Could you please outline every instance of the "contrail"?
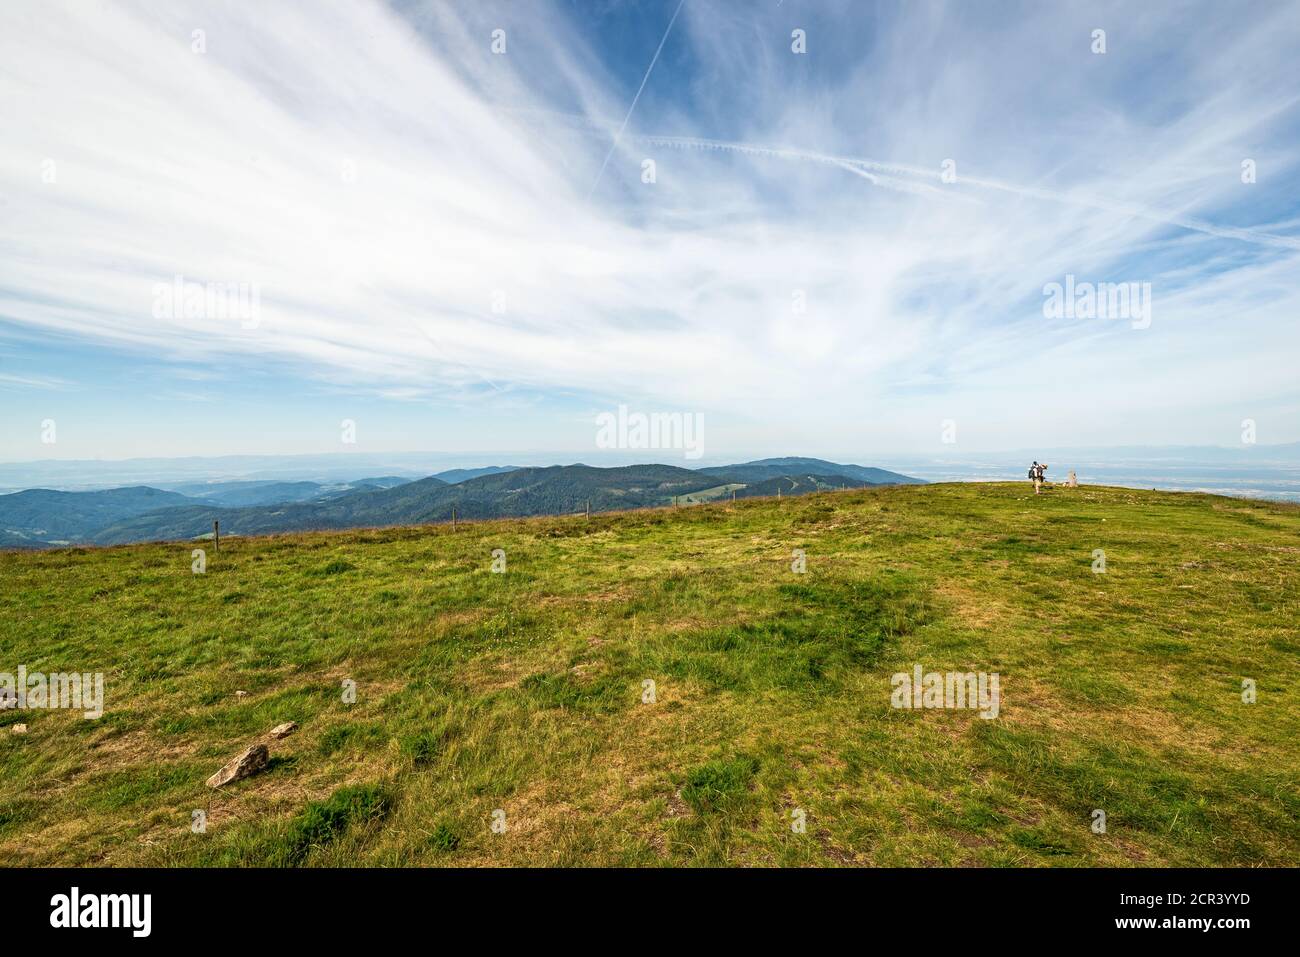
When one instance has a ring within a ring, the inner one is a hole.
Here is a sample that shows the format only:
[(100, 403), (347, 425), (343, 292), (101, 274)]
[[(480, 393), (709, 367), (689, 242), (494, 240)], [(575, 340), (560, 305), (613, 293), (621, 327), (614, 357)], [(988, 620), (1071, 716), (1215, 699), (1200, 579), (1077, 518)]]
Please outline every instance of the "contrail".
[(1300, 238), (1288, 237), (1241, 228), (1221, 226), (1199, 219), (1177, 216), (1144, 207), (1128, 205), (1091, 197), (1080, 197), (1033, 187), (1018, 186), (993, 180), (962, 177), (961, 182), (987, 189), (1003, 191), (1024, 196), (1103, 210), (1202, 233), (1220, 238), (1234, 239), (1256, 244), (1288, 249), (1300, 249)]
[[(951, 190), (908, 181), (905, 177), (913, 177), (923, 180), (940, 180), (940, 174), (934, 170), (898, 164), (888, 164), (865, 158), (841, 156), (785, 147), (689, 137), (634, 135), (629, 139), (661, 147), (727, 151), (750, 155), (812, 161), (834, 166), (860, 175), (877, 185), (917, 192), (951, 194)], [(1300, 238), (1281, 236), (1249, 229), (1221, 226), (1200, 219), (1178, 216), (1149, 208), (987, 179), (962, 176), (958, 182), (978, 188), (1006, 192), (1030, 198), (1075, 205), (1129, 216), (1222, 238), (1285, 249), (1300, 249)]]
[(593, 194), (613, 153), (616, 149), (644, 88), (665, 44), (666, 40), (685, 1), (679, 0), (678, 4), (634, 97), (627, 113), (601, 166), (597, 176), (588, 194), (588, 199)]
[(429, 340), (438, 356), (448, 364), (470, 369), (492, 388), (500, 393), (505, 394), (507, 390), (503, 388), (487, 376), (482, 373), (478, 368), (452, 358), (446, 349), (442, 341), (427, 329), (410, 317), (404, 316), (403, 319), (410, 325), (414, 327)]
[(628, 138), (638, 142), (673, 148), (688, 148), (737, 152), (751, 155), (770, 156), (787, 159), (809, 160), (843, 168), (851, 164), (873, 172), (902, 176), (914, 176), (926, 178), (938, 178), (938, 174), (932, 171), (899, 164), (887, 164), (862, 158), (841, 156), (788, 147), (689, 137), (637, 134)]

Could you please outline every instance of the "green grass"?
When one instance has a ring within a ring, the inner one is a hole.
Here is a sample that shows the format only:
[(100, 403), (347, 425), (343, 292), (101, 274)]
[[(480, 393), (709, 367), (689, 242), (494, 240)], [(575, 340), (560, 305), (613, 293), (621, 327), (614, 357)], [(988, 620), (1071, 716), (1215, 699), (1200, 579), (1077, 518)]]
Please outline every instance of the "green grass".
[[(0, 851), (7, 862), (34, 865), (978, 865), (1108, 866), (1285, 865), (1300, 860), (1300, 667), (1300, 508), (1198, 495), (1081, 487), (1034, 497), (1026, 483), (869, 489), (618, 514), (224, 540), (205, 576), (190, 573), (192, 543), (0, 554), (0, 670), (104, 672), (106, 713), (95, 721), (64, 711), (0, 711)], [(998, 672), (1003, 700), (996, 720), (969, 711), (892, 709), (891, 675), (920, 664), (927, 670)], [(254, 741), (270, 746), (268, 769), (217, 792), (204, 779)], [(277, 742), (266, 733), (282, 721), (298, 721), (299, 731)], [(491, 573), (493, 548), (506, 549), (508, 572)], [(1256, 681), (1258, 701), (1242, 702), (1242, 680)], [(1092, 573), (1095, 548), (1106, 551), (1106, 574)], [(806, 552), (806, 573), (792, 571), (793, 550)], [(1106, 833), (1091, 831), (1096, 809), (1106, 811)], [(193, 810), (207, 813), (206, 831), (191, 830)], [(355, 704), (343, 701), (344, 680), (356, 682)]]
[(309, 802), (303, 810), (293, 819), (283, 835), (270, 847), (268, 856), (271, 863), (296, 865), (302, 863), (313, 850), (319, 851), (332, 845), (343, 835), (353, 828), (363, 828), (380, 820), (390, 811), (390, 801), (383, 789), (375, 786), (341, 787), (326, 800)]
[(758, 761), (751, 758), (741, 757), (729, 760), (715, 761), (691, 770), (686, 777), (686, 782), (680, 793), (683, 800), (698, 813), (722, 812), (737, 804), (747, 793), (751, 782), (760, 765)]

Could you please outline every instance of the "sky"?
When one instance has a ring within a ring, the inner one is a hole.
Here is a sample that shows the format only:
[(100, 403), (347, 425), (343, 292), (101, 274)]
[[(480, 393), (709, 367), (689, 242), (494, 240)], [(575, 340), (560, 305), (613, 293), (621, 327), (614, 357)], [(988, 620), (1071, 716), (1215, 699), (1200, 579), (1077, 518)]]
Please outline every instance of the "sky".
[[(888, 454), (1085, 445), (1240, 444), (1247, 419), (1259, 444), (1300, 440), (1300, 6), (1290, 2), (1152, 4), (785, 0), (252, 3), (9, 1), (0, 18), (0, 461), (356, 451), (598, 450), (597, 416), (620, 409), (695, 416), (707, 459), (809, 454), (881, 465)], [(1149, 311), (1119, 318), (1049, 315), (1047, 288), (1134, 283)], [(246, 294), (223, 310), (223, 289)]]

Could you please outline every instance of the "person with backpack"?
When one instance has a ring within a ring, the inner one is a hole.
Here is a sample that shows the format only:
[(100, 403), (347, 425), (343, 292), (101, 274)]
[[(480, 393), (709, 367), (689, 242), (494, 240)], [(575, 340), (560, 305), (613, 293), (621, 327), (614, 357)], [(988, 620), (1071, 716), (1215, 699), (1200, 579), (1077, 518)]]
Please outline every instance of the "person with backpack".
[(1034, 486), (1036, 492), (1038, 491), (1040, 478), (1039, 477), (1039, 463), (1035, 460), (1028, 469), (1028, 477)]
[(1041, 490), (1045, 480), (1044, 473), (1048, 466), (1044, 463), (1035, 463), (1034, 480), (1035, 494), (1041, 494)]

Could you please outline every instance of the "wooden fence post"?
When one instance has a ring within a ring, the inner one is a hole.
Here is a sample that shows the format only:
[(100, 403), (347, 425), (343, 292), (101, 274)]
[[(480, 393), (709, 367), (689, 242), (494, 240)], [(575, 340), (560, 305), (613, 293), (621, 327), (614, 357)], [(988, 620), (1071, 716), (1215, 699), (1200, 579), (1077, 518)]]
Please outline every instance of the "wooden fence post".
[(456, 529), (456, 511), (453, 506), (451, 511), (453, 531)]
[(215, 552), (219, 547), (219, 520), (213, 520), (213, 546)]

